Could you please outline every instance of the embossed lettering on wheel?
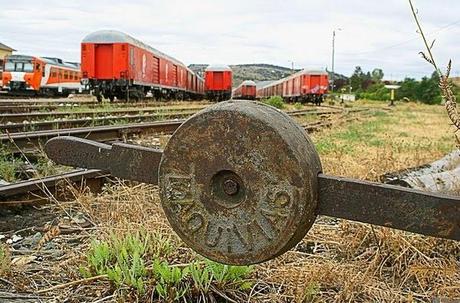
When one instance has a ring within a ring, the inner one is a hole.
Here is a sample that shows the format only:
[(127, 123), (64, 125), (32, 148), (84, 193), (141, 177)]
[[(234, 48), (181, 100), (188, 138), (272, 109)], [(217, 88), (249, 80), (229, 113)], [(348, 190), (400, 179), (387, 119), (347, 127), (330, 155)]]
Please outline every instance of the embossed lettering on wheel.
[(317, 193), (309, 189), (316, 188), (316, 176), (320, 169), (320, 163), (311, 143), (304, 133), (289, 117), (273, 108), (253, 102), (243, 108), (238, 107), (238, 102), (225, 102), (218, 106), (200, 112), (179, 128), (169, 142), (164, 152), (159, 171), (161, 198), (166, 215), (173, 228), (185, 242), (201, 254), (213, 260), (231, 264), (252, 264), (270, 259), (290, 249), (309, 229), (315, 218), (314, 211), (317, 201)]

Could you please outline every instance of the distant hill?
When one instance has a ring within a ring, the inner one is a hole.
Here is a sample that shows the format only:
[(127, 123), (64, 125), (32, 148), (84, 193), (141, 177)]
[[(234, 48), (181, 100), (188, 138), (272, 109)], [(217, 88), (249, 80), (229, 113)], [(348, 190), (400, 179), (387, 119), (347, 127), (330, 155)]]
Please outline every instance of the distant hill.
[[(238, 65), (229, 65), (233, 71), (233, 86), (235, 87), (239, 85), (242, 81), (247, 80), (253, 80), (257, 82), (265, 81), (263, 82), (266, 83), (286, 77), (292, 74), (293, 72), (290, 68), (283, 67), (269, 64), (242, 64)], [(198, 74), (203, 75), (207, 64), (192, 64), (188, 67)], [(336, 74), (336, 79), (349, 79), (342, 75)], [(301, 69), (295, 69), (294, 72), (298, 71)]]

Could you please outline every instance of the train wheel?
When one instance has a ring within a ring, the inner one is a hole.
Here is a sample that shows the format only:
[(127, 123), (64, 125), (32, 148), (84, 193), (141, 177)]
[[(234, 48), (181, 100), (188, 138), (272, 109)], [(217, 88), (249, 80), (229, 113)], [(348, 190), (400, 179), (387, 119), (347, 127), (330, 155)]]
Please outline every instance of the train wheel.
[(96, 98), (98, 102), (102, 102), (103, 98), (102, 95), (96, 95)]
[(114, 102), (115, 96), (114, 95), (110, 95), (109, 97), (108, 95), (108, 99), (111, 101), (109, 102)]

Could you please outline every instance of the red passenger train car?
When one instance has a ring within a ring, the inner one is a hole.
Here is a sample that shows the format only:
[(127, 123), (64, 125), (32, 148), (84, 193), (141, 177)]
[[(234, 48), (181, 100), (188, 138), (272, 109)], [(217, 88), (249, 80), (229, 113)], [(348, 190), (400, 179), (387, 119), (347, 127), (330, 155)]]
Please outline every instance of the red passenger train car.
[(316, 71), (302, 70), (290, 76), (273, 82), (260, 88), (257, 93), (259, 98), (265, 98), (273, 96), (281, 96), (285, 101), (300, 102), (311, 102), (319, 105), (323, 100), (324, 95), (327, 94), (329, 84), (328, 73), (325, 71)]
[(238, 87), (234, 89), (232, 95), (233, 99), (238, 99), (255, 100), (256, 96), (256, 84), (254, 81), (250, 80), (244, 80)]
[(82, 40), (81, 48), (82, 72), (83, 76), (82, 83), (88, 86), (100, 102), (103, 96), (113, 101), (115, 97), (119, 99), (131, 99), (138, 100), (143, 98), (150, 93), (157, 99), (163, 98), (168, 99), (172, 98), (181, 99), (194, 99), (201, 98), (204, 94), (204, 81), (181, 62), (138, 40), (122, 32), (111, 30), (101, 30), (88, 35)]
[(34, 95), (55, 96), (59, 95), (66, 96), (72, 93), (82, 92), (83, 87), (80, 83), (81, 78), (80, 67), (80, 63), (66, 62), (57, 58), (41, 57), (37, 57), (25, 55), (10, 55), (5, 58), (2, 79), (2, 89), (13, 95)]
[(230, 67), (225, 65), (209, 65), (205, 70), (205, 89), (206, 97), (210, 100), (214, 101), (218, 101), (229, 100), (232, 94), (232, 71)]

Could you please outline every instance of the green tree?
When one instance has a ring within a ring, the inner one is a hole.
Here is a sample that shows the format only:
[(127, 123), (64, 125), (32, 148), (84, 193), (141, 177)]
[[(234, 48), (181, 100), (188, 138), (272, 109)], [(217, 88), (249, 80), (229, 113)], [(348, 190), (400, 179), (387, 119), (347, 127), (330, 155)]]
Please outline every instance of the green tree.
[(365, 74), (364, 76), (364, 74), (361, 67), (360, 66), (356, 66), (355, 70), (351, 77), (350, 78), (350, 82), (353, 91), (358, 91), (362, 89), (362, 86)]
[(400, 83), (401, 87), (397, 91), (396, 89), (397, 99), (409, 98), (408, 99), (412, 100), (416, 100), (417, 98), (417, 91), (419, 86), (419, 82), (412, 78), (405, 78), (403, 82)]
[(426, 77), (423, 77), (417, 89), (416, 94), (417, 99), (425, 103), (430, 104), (438, 104), (441, 102), (441, 98), (439, 86), (439, 77), (437, 72), (433, 72), (432, 76), (430, 78)]
[(375, 68), (371, 73), (372, 79), (375, 82), (381, 82), (384, 76), (383, 70), (379, 68)]

